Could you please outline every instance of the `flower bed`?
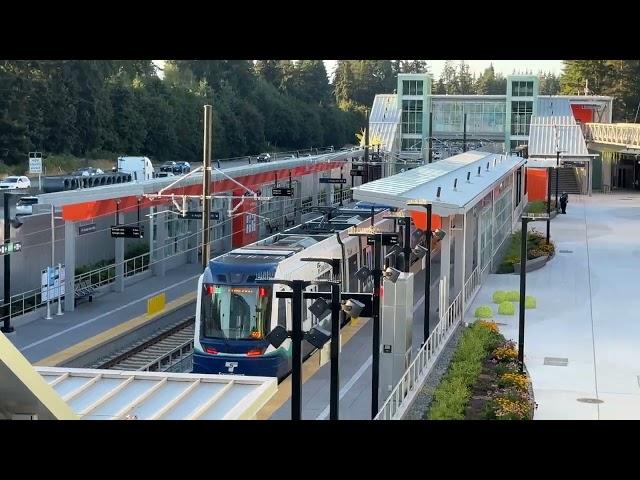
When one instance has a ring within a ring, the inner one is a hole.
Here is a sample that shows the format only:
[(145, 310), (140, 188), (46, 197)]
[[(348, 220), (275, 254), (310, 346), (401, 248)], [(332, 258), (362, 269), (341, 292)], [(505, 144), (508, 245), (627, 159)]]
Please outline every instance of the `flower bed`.
[[(552, 241), (547, 245), (545, 235), (533, 229), (528, 233), (527, 246), (527, 260), (532, 260), (544, 257), (552, 257), (555, 253), (555, 247)], [(509, 246), (505, 254), (504, 259), (498, 268), (497, 273), (514, 273), (519, 266), (520, 262), (521, 236), (521, 231), (516, 231), (511, 237)]]
[(465, 419), (533, 419), (533, 400), (530, 396), (528, 375), (518, 373), (517, 349), (514, 343), (503, 338), (494, 322), (479, 320), (465, 330), (448, 370), (434, 394), (434, 400), (426, 417), (432, 419), (460, 420)]

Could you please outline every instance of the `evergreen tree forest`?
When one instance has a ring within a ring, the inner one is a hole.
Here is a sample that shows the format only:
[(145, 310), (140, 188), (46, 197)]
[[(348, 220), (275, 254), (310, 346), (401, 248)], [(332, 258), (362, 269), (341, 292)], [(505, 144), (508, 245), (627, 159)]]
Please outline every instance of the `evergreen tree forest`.
[[(118, 155), (147, 155), (155, 161), (177, 160), (200, 161), (202, 153), (202, 105), (213, 104), (214, 158), (229, 158), (276, 150), (291, 150), (332, 145), (337, 147), (356, 143), (356, 134), (365, 126), (367, 113), (376, 94), (395, 92), (398, 73), (430, 73), (428, 62), (424, 60), (338, 60), (331, 82), (322, 60), (167, 60), (161, 76), (152, 60), (0, 60), (0, 163), (8, 165), (26, 164), (27, 152), (37, 150), (47, 155), (64, 154), (80, 158), (113, 158)], [(636, 60), (565, 61), (562, 75), (540, 72), (540, 95), (591, 93), (614, 96), (614, 121), (635, 121), (640, 101), (640, 61)], [(438, 94), (505, 94), (506, 78), (491, 66), (475, 76), (464, 61), (447, 61), (438, 79), (433, 79), (433, 93)]]

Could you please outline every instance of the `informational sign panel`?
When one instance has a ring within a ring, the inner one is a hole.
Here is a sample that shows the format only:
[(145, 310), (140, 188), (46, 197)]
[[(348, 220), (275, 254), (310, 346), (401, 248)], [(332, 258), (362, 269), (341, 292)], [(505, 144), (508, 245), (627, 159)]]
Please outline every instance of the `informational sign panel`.
[(78, 235), (81, 235), (89, 233), (95, 232), (97, 228), (95, 223), (91, 224), (85, 225), (79, 227), (78, 231)]
[(143, 238), (143, 231), (142, 227), (136, 226), (128, 226), (119, 225), (111, 227), (111, 238)]
[(276, 197), (277, 196), (285, 196), (292, 197), (294, 193), (293, 188), (289, 187), (278, 187), (272, 189), (272, 196)]
[[(179, 218), (186, 219), (202, 219), (203, 217), (203, 212), (201, 211), (187, 211), (183, 214), (185, 215), (180, 215)], [(210, 220), (219, 220), (219, 212), (210, 212)]]
[(332, 184), (345, 184), (347, 179), (343, 178), (332, 178), (324, 177), (326, 178), (321, 178), (319, 179), (319, 183)]
[(363, 171), (358, 169), (354, 169), (350, 170), (350, 175), (354, 177), (359, 176), (363, 176)]
[(65, 295), (65, 267), (63, 264), (61, 268), (57, 266), (48, 268), (41, 271), (41, 297), (43, 302), (47, 301), (51, 301)]
[(0, 244), (0, 255), (5, 255), (13, 253), (20, 252), (21, 250), (21, 242), (9, 242), (11, 243), (4, 244)]
[(29, 158), (29, 173), (34, 174), (42, 174), (43, 170), (42, 169), (42, 159), (41, 157), (37, 157), (35, 158)]
[[(382, 240), (381, 245), (386, 246), (390, 246), (397, 245), (398, 243), (398, 234), (384, 234), (386, 235), (382, 235)], [(370, 245), (374, 245), (375, 243), (375, 236), (372, 235), (367, 237), (367, 244)]]

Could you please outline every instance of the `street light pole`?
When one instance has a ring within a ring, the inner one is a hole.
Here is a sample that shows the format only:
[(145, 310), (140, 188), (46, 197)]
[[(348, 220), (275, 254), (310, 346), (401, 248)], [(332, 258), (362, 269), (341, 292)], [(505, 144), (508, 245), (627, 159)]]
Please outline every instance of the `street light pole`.
[(203, 186), (202, 231), (202, 265), (204, 270), (208, 266), (210, 255), (210, 216), (211, 202), (210, 198), (211, 180), (211, 156), (212, 134), (212, 105), (204, 105), (204, 133), (203, 156)]
[(547, 213), (548, 217), (546, 221), (547, 230), (546, 235), (546, 244), (549, 245), (550, 243), (550, 212), (551, 206), (550, 208), (551, 194), (551, 177), (552, 167), (548, 167), (548, 175), (547, 198)]
[(560, 152), (561, 151), (557, 150), (557, 161), (556, 168), (555, 189), (555, 206), (556, 212), (558, 209), (558, 192), (559, 168), (559, 164)]
[(518, 360), (520, 373), (523, 373), (524, 367), (524, 339), (525, 317), (526, 280), (527, 246), (527, 231), (528, 219), (524, 217), (522, 218), (521, 235), (521, 248), (520, 271), (520, 294), (519, 317), (519, 329), (518, 352)]
[(302, 343), (303, 339), (302, 324), (302, 310), (303, 306), (302, 297), (303, 291), (309, 283), (299, 280), (293, 280), (290, 285), (293, 291), (292, 306), (292, 313), (293, 327), (291, 335), (292, 345), (292, 386), (291, 409), (292, 420), (301, 420), (301, 412), (302, 380), (301, 376), (302, 366)]
[(332, 292), (331, 303), (331, 329), (330, 352), (330, 420), (339, 420), (339, 361), (340, 339), (340, 328), (342, 317), (344, 314), (341, 309), (340, 296), (340, 285), (336, 283), (331, 285)]
[(426, 246), (427, 250), (426, 255), (425, 282), (425, 297), (424, 301), (425, 305), (424, 323), (423, 330), (423, 343), (426, 343), (429, 336), (430, 324), (430, 297), (431, 263), (431, 250), (432, 230), (431, 232), (432, 224), (431, 225), (432, 217), (432, 204), (426, 204), (427, 216)]
[(381, 265), (381, 251), (382, 235), (377, 234), (374, 238), (374, 269), (372, 273), (374, 281), (374, 287), (372, 303), (373, 309), (373, 330), (372, 385), (371, 412), (371, 418), (374, 419), (378, 412), (379, 381), (380, 337), (380, 291), (382, 274)]

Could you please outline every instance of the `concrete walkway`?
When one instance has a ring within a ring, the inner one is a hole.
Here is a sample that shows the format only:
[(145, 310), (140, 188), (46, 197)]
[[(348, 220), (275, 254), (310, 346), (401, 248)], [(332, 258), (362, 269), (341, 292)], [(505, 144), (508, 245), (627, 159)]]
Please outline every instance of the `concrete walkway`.
[[(639, 312), (640, 296), (636, 285), (640, 267), (640, 195), (633, 193), (618, 193), (609, 195), (595, 194), (591, 197), (571, 195), (566, 215), (558, 215), (551, 223), (551, 236), (556, 246), (557, 255), (542, 269), (527, 274), (527, 295), (535, 295), (538, 305), (536, 309), (526, 311), (525, 345), (525, 362), (531, 374), (537, 408), (534, 419), (640, 419), (640, 316)], [(519, 275), (490, 275), (467, 313), (466, 321), (470, 322), (476, 307), (483, 304), (490, 305), (505, 337), (518, 341), (518, 309), (514, 316), (497, 315), (497, 306), (490, 303), (494, 290), (519, 290)], [(545, 232), (544, 222), (529, 224), (539, 231)]]

